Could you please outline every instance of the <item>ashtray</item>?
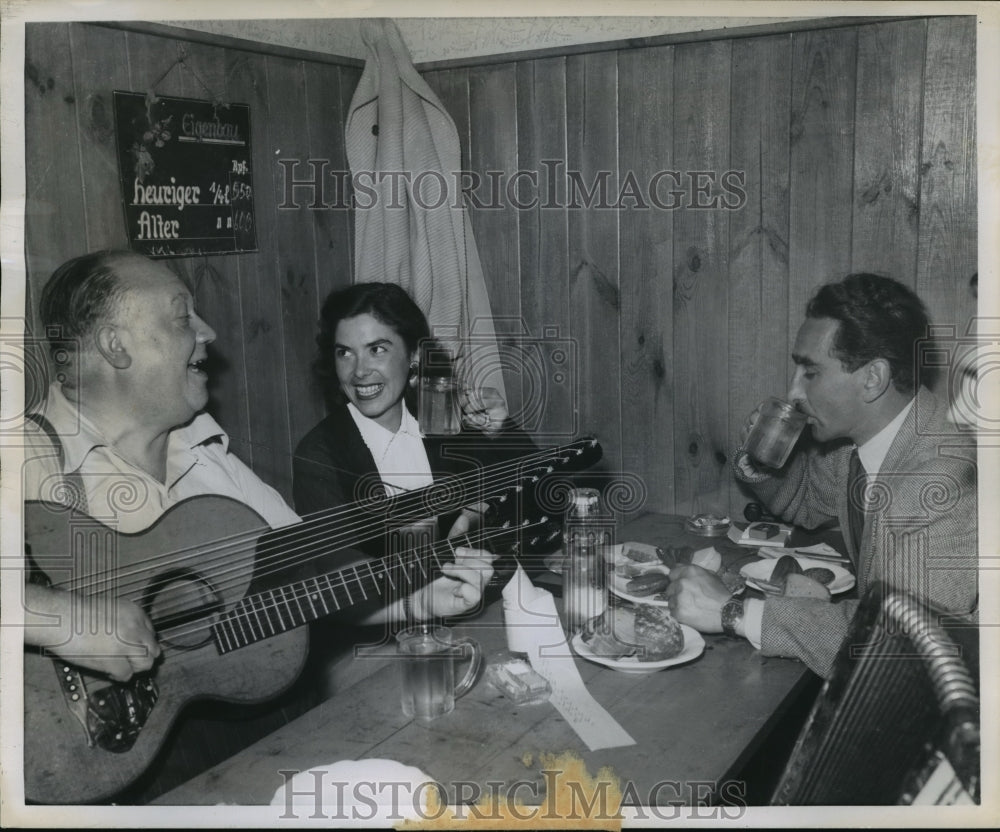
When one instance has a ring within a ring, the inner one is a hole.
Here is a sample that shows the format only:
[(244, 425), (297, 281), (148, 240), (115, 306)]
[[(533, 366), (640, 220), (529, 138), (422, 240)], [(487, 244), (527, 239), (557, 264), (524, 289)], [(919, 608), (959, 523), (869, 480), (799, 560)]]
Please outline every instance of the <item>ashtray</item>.
[(702, 536), (711, 537), (726, 536), (731, 525), (730, 518), (726, 516), (720, 516), (709, 514), (696, 514), (686, 519), (685, 528), (688, 532)]

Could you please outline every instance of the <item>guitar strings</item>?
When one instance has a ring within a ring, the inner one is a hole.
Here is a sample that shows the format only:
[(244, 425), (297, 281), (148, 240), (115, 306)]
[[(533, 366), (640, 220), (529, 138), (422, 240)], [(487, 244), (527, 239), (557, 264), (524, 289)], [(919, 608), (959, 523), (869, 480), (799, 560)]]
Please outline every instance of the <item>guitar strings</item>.
[[(592, 439), (568, 446), (541, 451), (524, 457), (473, 471), (415, 491), (405, 492), (385, 499), (389, 511), (370, 521), (354, 521), (357, 510), (371, 511), (372, 501), (363, 501), (310, 515), (301, 523), (275, 530), (265, 529), (236, 535), (213, 548), (165, 553), (134, 563), (132, 569), (118, 574), (115, 588), (119, 595), (123, 589), (147, 582), (149, 565), (180, 564), (186, 559), (197, 559), (200, 566), (231, 560), (235, 551), (267, 534), (267, 543), (257, 551), (257, 561), (262, 567), (257, 574), (266, 575), (281, 571), (288, 565), (306, 562), (382, 534), (388, 519), (423, 517), (431, 510), (429, 496), (445, 493), (446, 487), (459, 488), (458, 492), (467, 503), (466, 492), (475, 481), (489, 482), (489, 486), (477, 488), (478, 496), (493, 496), (523, 480), (540, 476), (552, 470), (552, 465), (569, 461), (572, 456), (560, 458), (560, 454), (582, 454), (581, 446), (596, 447)], [(93, 594), (108, 590), (109, 573), (96, 572), (91, 579), (72, 588)], [(246, 565), (238, 562), (216, 576), (222, 590), (226, 589), (227, 571), (234, 573), (232, 587), (247, 580)], [(542, 471), (530, 470), (530, 464), (547, 463)], [(294, 547), (281, 546), (285, 539), (294, 539)], [(176, 609), (181, 611), (187, 604), (178, 601)], [(312, 553), (302, 560), (300, 555), (307, 550)], [(334, 530), (335, 534), (327, 539), (327, 530)], [(351, 522), (337, 523), (346, 516)], [(418, 509), (423, 509), (416, 516), (410, 514)]]
[[(454, 559), (455, 547), (471, 546), (479, 549), (504, 537), (542, 527), (549, 521), (543, 516), (534, 521), (515, 526), (482, 529), (454, 538), (427, 544), (371, 561), (367, 561), (321, 575), (309, 577), (284, 586), (264, 590), (242, 598), (222, 615), (219, 621), (202, 619), (186, 630), (171, 630), (170, 638), (175, 639), (213, 629), (218, 625), (229, 624), (235, 637), (244, 641), (239, 647), (260, 641), (373, 598), (400, 598), (431, 582), (441, 571), (442, 563), (450, 553)], [(323, 599), (325, 593), (331, 598), (334, 608), (330, 609)], [(347, 596), (343, 604), (337, 599), (340, 589)], [(277, 626), (269, 613), (279, 611)], [(373, 594), (369, 595), (363, 587), (370, 582)], [(383, 591), (379, 575), (389, 583)], [(317, 603), (323, 607), (323, 613), (316, 613)], [(312, 614), (305, 613), (305, 605), (312, 609)], [(292, 622), (290, 626), (284, 623), (289, 616)], [(331, 583), (332, 578), (339, 578), (339, 583)], [(321, 581), (326, 581), (326, 590), (321, 585)], [(252, 638), (245, 637), (248, 629)]]
[[(358, 573), (357, 569), (384, 564), (388, 571), (405, 572), (405, 566), (390, 565), (392, 560), (399, 560), (401, 556), (414, 555), (412, 551), (391, 555), (376, 562), (368, 561), (337, 570), (341, 575), (350, 596), (350, 587), (359, 588), (366, 577)], [(184, 613), (190, 609), (191, 603), (183, 598), (159, 605), (156, 610), (158, 620), (168, 619), (172, 615)], [(186, 636), (199, 633), (211, 628), (214, 622), (206, 621), (195, 625), (184, 630), (176, 629), (171, 630), (170, 636), (174, 641), (181, 640)], [(239, 569), (238, 565), (225, 570), (212, 577), (218, 578), (213, 583), (217, 588), (218, 594), (223, 594), (226, 588), (225, 573)], [(266, 610), (282, 607), (279, 599), (273, 599), (260, 608)], [(245, 570), (240, 570), (232, 584), (236, 584), (246, 580)], [(442, 543), (451, 544), (452, 555), (455, 541), (446, 541)], [(102, 590), (98, 587), (90, 594), (99, 594)], [(354, 576), (343, 575), (354, 571)], [(322, 556), (322, 552), (311, 557)], [(258, 593), (256, 597), (260, 597), (264, 593)], [(460, 541), (457, 545), (463, 545)]]
[[(318, 578), (308, 578), (291, 585), (246, 596), (224, 615), (223, 621), (239, 627), (245, 646), (284, 632), (342, 609), (331, 587), (335, 608), (330, 610), (322, 600), (323, 591), (318, 587), (311, 590), (306, 584)], [(414, 591), (414, 583), (408, 570), (419, 569), (421, 579), (428, 583), (436, 568), (440, 572), (441, 562), (438, 550), (446, 554), (447, 548), (454, 552), (454, 546), (471, 546), (484, 544), (513, 533), (515, 528), (483, 529), (474, 540), (471, 534), (422, 546), (407, 552), (349, 567), (336, 574), (363, 569), (371, 574), (364, 576), (359, 574), (343, 583), (348, 596), (348, 608), (358, 603), (351, 594), (348, 584), (357, 584), (357, 588), (363, 588), (363, 581), (369, 580), (376, 584), (375, 592), (381, 597), (375, 571), (393, 572), (401, 583), (403, 578), (410, 584), (408, 592)], [(212, 630), (219, 622), (203, 619), (182, 630), (172, 630), (170, 637), (175, 640)], [(292, 624), (286, 627), (284, 617), (280, 617), (276, 627), (269, 615), (272, 610), (285, 610), (291, 615)], [(544, 519), (515, 529), (522, 530), (544, 524)], [(324, 613), (316, 613), (315, 595), (324, 608)], [(268, 633), (260, 619), (261, 614), (267, 617)], [(305, 613), (303, 603), (312, 609), (312, 615)], [(298, 621), (292, 608), (293, 604), (298, 606)], [(399, 587), (393, 587), (389, 593), (399, 592)], [(252, 636), (249, 640), (245, 637), (248, 628)], [(400, 561), (398, 565), (387, 565), (394, 560)], [(236, 608), (245, 601), (244, 609)], [(254, 631), (255, 626), (261, 635)]]
[[(564, 448), (556, 448), (470, 472), (424, 488), (383, 499), (388, 510), (369, 520), (356, 520), (358, 512), (370, 513), (374, 501), (361, 501), (310, 515), (302, 522), (275, 529), (265, 527), (223, 538), (210, 547), (193, 547), (165, 552), (133, 562), (128, 569), (96, 571), (87, 580), (71, 585), (74, 590), (93, 593), (107, 591), (115, 578), (114, 588), (119, 594), (146, 583), (151, 568), (183, 565), (190, 560), (200, 566), (231, 560), (233, 553), (265, 537), (266, 543), (256, 548), (256, 556), (252, 558), (261, 568), (257, 575), (266, 576), (293, 564), (302, 563), (382, 535), (387, 521), (418, 520), (441, 511), (460, 507), (476, 496), (490, 497), (510, 488), (519, 481), (547, 473), (551, 464), (569, 461), (557, 458)], [(461, 495), (449, 503), (432, 508), (431, 492), (441, 492), (449, 485)], [(322, 548), (304, 561), (297, 558), (300, 552), (315, 545)], [(242, 563), (232, 567), (240, 581), (247, 577)], [(545, 464), (545, 471), (526, 470), (526, 463)], [(285, 546), (285, 540), (293, 540), (295, 545)], [(488, 484), (475, 488), (477, 481)]]

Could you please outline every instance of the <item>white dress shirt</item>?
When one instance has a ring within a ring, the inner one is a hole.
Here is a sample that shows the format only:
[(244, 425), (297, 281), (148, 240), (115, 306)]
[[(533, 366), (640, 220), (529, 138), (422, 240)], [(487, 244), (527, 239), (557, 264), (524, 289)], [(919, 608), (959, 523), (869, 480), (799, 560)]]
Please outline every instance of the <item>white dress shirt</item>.
[(229, 436), (208, 413), (200, 413), (188, 424), (169, 432), (165, 482), (160, 481), (124, 459), (96, 426), (64, 395), (58, 382), (52, 383), (41, 413), (59, 436), (62, 447), (62, 467), (49, 435), (30, 421), (25, 424), (26, 458), (23, 472), (24, 500), (43, 500), (60, 503), (65, 499), (63, 484), (67, 475), (77, 475), (86, 496), (87, 514), (115, 528), (118, 532), (133, 533), (147, 529), (174, 505), (188, 498), (203, 495), (227, 496), (255, 510), (272, 529), (298, 522), (299, 518), (275, 489), (267, 485), (229, 450)]
[(381, 479), (389, 495), (421, 488), (434, 483), (429, 462), (417, 421), (404, 405), (400, 427), (396, 432), (392, 432), (361, 413), (352, 403), (348, 403), (347, 408), (374, 460)]

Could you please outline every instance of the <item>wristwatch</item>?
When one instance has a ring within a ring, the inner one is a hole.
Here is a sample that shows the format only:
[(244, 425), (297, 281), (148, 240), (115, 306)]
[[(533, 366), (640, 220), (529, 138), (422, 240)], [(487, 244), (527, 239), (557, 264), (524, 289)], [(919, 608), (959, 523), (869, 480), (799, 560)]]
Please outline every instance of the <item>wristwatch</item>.
[(721, 623), (723, 632), (727, 635), (735, 638), (739, 637), (735, 627), (742, 622), (744, 615), (744, 606), (742, 600), (735, 598), (731, 598), (723, 606), (721, 612)]

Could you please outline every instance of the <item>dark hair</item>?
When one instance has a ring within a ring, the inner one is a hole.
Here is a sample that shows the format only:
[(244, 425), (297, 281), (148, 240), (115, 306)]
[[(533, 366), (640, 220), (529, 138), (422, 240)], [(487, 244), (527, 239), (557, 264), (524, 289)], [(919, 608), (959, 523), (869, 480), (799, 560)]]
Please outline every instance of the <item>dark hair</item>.
[(812, 318), (827, 318), (840, 322), (832, 351), (848, 372), (852, 372), (871, 360), (882, 358), (890, 364), (893, 384), (900, 393), (912, 394), (918, 382), (915, 370), (917, 340), (928, 336), (929, 318), (924, 304), (912, 290), (892, 278), (868, 273), (854, 273), (838, 282), (821, 286), (807, 305), (806, 316)]
[(323, 386), (326, 398), (331, 404), (343, 402), (343, 395), (338, 382), (334, 357), (335, 337), (338, 324), (343, 320), (367, 313), (395, 331), (402, 339), (409, 353), (413, 353), (430, 335), (429, 325), (423, 312), (404, 289), (393, 283), (368, 282), (355, 284), (333, 292), (326, 298), (321, 309), (319, 324), (320, 328), (316, 338), (318, 353), (313, 365), (313, 370)]
[(57, 349), (77, 352), (82, 338), (91, 332), (97, 323), (113, 315), (124, 293), (124, 287), (115, 266), (121, 258), (138, 256), (131, 252), (119, 250), (105, 250), (76, 257), (59, 266), (43, 288), (39, 304), (40, 317), (53, 355)]

